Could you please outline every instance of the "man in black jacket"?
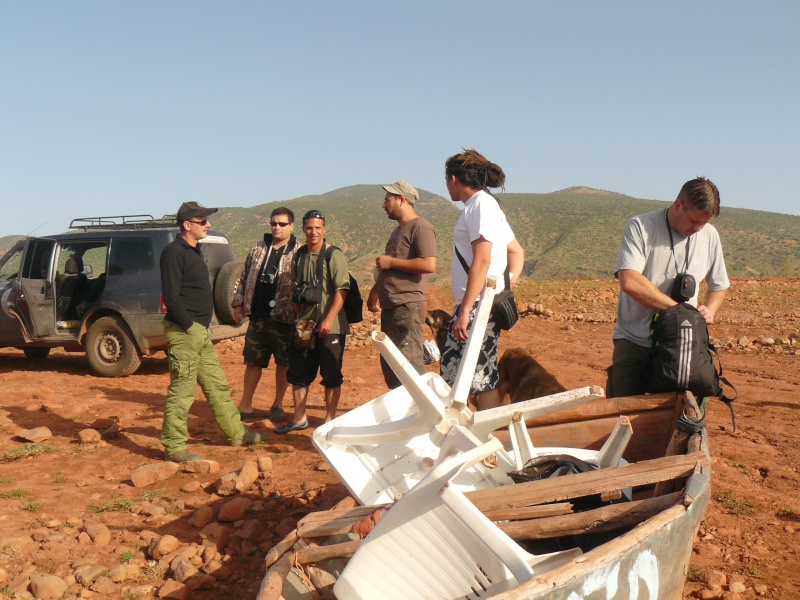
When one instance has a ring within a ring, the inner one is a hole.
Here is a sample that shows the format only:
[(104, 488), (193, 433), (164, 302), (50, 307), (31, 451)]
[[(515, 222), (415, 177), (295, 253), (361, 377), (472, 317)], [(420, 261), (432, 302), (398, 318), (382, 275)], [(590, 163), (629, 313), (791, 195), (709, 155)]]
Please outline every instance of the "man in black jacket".
[(200, 384), (218, 424), (232, 445), (254, 444), (261, 441), (260, 435), (244, 427), (237, 408), (230, 398), (230, 387), (207, 331), (213, 316), (213, 298), (208, 269), (198, 242), (207, 236), (210, 223), (207, 217), (219, 209), (206, 207), (196, 202), (185, 202), (181, 206), (176, 217), (180, 231), (174, 241), (164, 248), (160, 258), (162, 287), (167, 313), (163, 323), (167, 342), (170, 371), (170, 381), (165, 406), (161, 437), (165, 450), (165, 461), (182, 462), (202, 460), (202, 456), (190, 452), (186, 447), (188, 436), (188, 414), (196, 393), (196, 384)]

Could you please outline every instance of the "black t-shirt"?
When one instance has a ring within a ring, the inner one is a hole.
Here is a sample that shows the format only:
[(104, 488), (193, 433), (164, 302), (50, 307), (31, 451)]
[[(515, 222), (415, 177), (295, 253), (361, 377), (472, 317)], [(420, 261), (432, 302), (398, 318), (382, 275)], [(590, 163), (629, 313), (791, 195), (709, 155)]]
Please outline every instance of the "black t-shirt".
[(271, 247), (268, 251), (268, 256), (262, 265), (255, 288), (251, 311), (251, 317), (264, 318), (270, 317), (274, 303), (275, 294), (277, 289), (277, 278), (279, 274), (280, 260), (287, 246), (284, 246), (276, 250)]

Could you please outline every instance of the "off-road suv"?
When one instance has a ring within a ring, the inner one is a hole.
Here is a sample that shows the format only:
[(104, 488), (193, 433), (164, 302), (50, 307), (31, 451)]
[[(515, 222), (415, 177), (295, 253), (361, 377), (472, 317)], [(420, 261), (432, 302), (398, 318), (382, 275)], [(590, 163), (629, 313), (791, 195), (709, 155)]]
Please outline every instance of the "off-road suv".
[[(92, 370), (100, 376), (115, 377), (133, 374), (141, 364), (141, 356), (153, 354), (167, 347), (162, 322), (166, 312), (161, 287), (159, 257), (164, 247), (174, 240), (178, 231), (174, 215), (156, 219), (149, 215), (80, 218), (72, 221), (69, 228), (76, 231), (44, 238), (29, 238), (19, 241), (0, 260), (0, 347), (18, 347), (31, 359), (46, 359), (52, 347), (63, 347), (66, 351), (85, 352)], [(214, 317), (209, 329), (213, 341), (244, 335), (246, 324), (236, 325), (230, 304), (243, 267), (223, 233), (210, 231), (208, 237), (200, 241), (214, 291)]]

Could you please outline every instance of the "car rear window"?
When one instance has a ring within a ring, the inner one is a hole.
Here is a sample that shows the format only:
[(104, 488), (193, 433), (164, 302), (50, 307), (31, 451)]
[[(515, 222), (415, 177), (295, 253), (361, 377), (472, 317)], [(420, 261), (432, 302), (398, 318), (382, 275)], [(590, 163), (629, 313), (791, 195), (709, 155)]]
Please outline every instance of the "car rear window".
[(108, 272), (108, 276), (138, 273), (153, 271), (155, 264), (152, 238), (145, 237), (119, 238), (115, 237), (112, 241)]

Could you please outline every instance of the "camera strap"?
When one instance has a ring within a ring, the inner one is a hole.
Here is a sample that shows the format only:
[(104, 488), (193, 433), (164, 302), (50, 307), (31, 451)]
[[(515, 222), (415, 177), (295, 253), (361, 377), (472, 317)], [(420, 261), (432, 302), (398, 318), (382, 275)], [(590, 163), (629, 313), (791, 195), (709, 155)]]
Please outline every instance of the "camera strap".
[[(668, 213), (669, 207), (664, 210), (665, 221), (669, 235), (671, 251), (676, 270), (676, 275), (682, 273), (678, 266), (677, 260), (675, 255), (672, 231), (668, 218)], [(687, 237), (685, 253), (684, 273), (688, 272), (690, 243), (691, 237)]]

